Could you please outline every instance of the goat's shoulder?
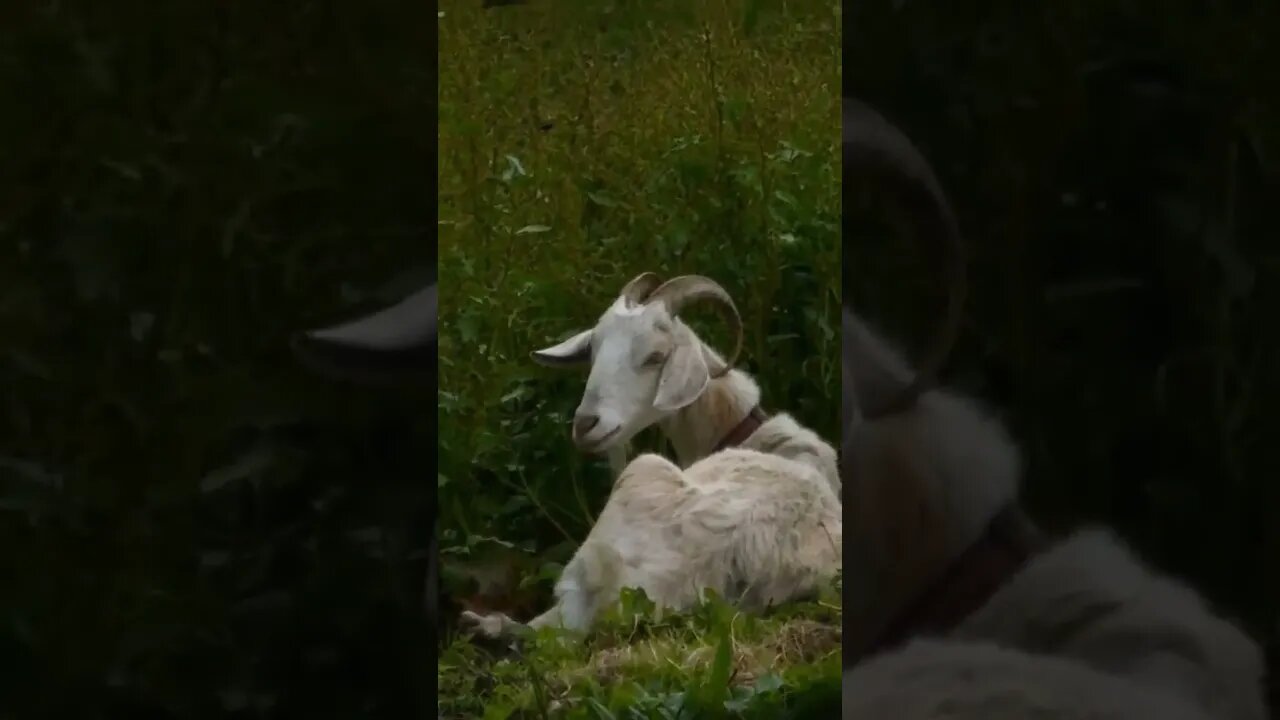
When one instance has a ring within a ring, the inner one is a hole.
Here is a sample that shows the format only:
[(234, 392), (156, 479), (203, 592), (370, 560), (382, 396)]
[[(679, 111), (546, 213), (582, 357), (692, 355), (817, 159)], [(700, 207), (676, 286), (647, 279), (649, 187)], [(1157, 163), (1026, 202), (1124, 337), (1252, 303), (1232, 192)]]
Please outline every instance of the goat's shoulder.
[(803, 425), (788, 413), (780, 412), (769, 418), (743, 443), (743, 447), (769, 453), (780, 454), (779, 450), (789, 447), (826, 447), (834, 455), (834, 449), (814, 431)]
[(670, 474), (680, 474), (680, 468), (670, 460), (658, 453), (646, 452), (638, 455), (628, 462), (619, 478), (629, 477)]
[(767, 501), (787, 496), (801, 496), (809, 502), (830, 492), (824, 475), (810, 464), (783, 456), (741, 447), (716, 452), (686, 468), (685, 477), (691, 486), (697, 487), (705, 494), (728, 493), (737, 498), (752, 501)]
[(610, 501), (618, 502), (630, 497), (670, 494), (681, 489), (687, 485), (683, 471), (674, 463), (657, 453), (642, 453), (630, 461), (620, 473), (614, 483)]
[(742, 446), (730, 448), (713, 453), (693, 463), (685, 471), (692, 482), (701, 479), (747, 477), (755, 478), (791, 470), (792, 463), (786, 459), (757, 449)]
[(765, 422), (743, 443), (743, 447), (775, 455), (806, 465), (821, 474), (833, 491), (839, 493), (839, 483), (836, 452), (834, 447), (815, 432), (801, 424), (787, 413), (779, 413)]

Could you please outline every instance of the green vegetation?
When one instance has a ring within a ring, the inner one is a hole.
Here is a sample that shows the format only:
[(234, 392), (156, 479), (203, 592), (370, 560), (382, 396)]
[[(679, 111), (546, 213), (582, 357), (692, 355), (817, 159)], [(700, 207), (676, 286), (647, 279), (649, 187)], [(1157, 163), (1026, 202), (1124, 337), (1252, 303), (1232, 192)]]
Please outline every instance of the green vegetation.
[(394, 0), (328, 4), (305, 0), (264, 3), (122, 2), (23, 3), (6, 12), (0, 50), (0, 329), (0, 715), (13, 718), (422, 717), (433, 711), (431, 634), (422, 612), (423, 555), (429, 544), (434, 416), (430, 392), (378, 392), (326, 381), (306, 372), (288, 352), (291, 331), (327, 324), (393, 299), (434, 273), (431, 216), (435, 64), (428, 7)]
[(557, 717), (603, 720), (610, 718), (753, 718), (779, 720), (827, 717), (840, 706), (840, 626), (839, 583), (814, 602), (790, 604), (764, 617), (742, 614), (718, 598), (709, 597), (699, 606), (682, 614), (660, 613), (641, 591), (624, 590), (622, 597), (585, 639), (545, 629), (518, 646), (501, 652), (466, 642), (453, 643), (440, 657), (440, 712), (445, 718), (499, 718), (535, 716), (544, 710)]
[[(604, 504), (610, 484), (606, 466), (575, 451), (567, 431), (585, 376), (536, 368), (528, 353), (592, 323), (625, 282), (642, 271), (707, 274), (725, 285), (738, 303), (746, 325), (745, 367), (761, 379), (767, 408), (785, 408), (829, 438), (838, 431), (840, 262), (839, 3), (811, 1), (775, 4), (729, 0), (701, 3), (661, 2), (541, 3), (484, 11), (474, 2), (444, 2), (440, 12), (440, 245), (441, 288), (439, 489), (444, 587), (456, 601), (526, 619), (549, 603), (550, 586)], [(676, 717), (697, 707), (700, 717), (768, 717), (835, 691), (839, 626), (830, 609), (815, 604), (798, 617), (724, 621), (724, 603), (712, 603), (702, 619), (669, 620), (636, 637), (608, 625), (570, 652), (555, 642), (537, 642), (515, 658), (501, 658), (447, 632), (439, 674), (442, 713), (473, 718), (482, 704), (493, 717), (537, 717), (554, 706), (574, 717)], [(723, 348), (725, 333), (696, 310), (690, 313), (700, 332)], [(656, 431), (635, 448), (659, 449)]]

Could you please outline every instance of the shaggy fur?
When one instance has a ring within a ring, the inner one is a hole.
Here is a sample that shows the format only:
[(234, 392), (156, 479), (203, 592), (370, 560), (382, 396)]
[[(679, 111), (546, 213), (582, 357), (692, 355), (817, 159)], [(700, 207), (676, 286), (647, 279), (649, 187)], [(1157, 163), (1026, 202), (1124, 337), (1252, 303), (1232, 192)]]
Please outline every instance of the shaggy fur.
[[(602, 608), (617, 600), (622, 587), (641, 587), (659, 608), (684, 609), (695, 603), (705, 587), (751, 611), (813, 593), (841, 567), (841, 506), (825, 479), (815, 469), (782, 457), (747, 449), (728, 449), (682, 469), (657, 454), (643, 454), (630, 463), (617, 482), (603, 512), (555, 586), (556, 605), (528, 623), (530, 628), (555, 625), (578, 631), (586, 630)], [(487, 635), (496, 636), (518, 630), (522, 625), (505, 616), (464, 613), (464, 620)]]
[(873, 658), (844, 673), (842, 715), (845, 720), (1029, 720), (1211, 720), (1212, 716), (1195, 707), (1118, 676), (1101, 672), (1068, 660), (1005, 649), (990, 643), (916, 641), (897, 651)]
[(1150, 570), (1110, 532), (1098, 528), (1079, 531), (1032, 562), (954, 633), (956, 638), (992, 640), (1017, 649), (1077, 659), (1099, 670), (1130, 678), (1136, 682), (1162, 689), (1222, 719), (1261, 720), (1267, 715), (1262, 699), (1263, 661), (1258, 646), (1233, 625), (1214, 615), (1192, 589)]

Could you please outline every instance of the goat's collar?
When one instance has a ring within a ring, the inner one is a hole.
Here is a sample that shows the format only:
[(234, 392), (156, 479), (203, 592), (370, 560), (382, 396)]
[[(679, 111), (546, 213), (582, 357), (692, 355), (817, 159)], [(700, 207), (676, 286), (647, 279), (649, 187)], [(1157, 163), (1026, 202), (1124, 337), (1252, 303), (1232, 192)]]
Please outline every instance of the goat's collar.
[(892, 648), (913, 637), (943, 635), (952, 630), (981, 607), (1014, 575), (1047, 546), (1045, 538), (1015, 502), (1008, 506), (993, 518), (981, 537), (946, 568), (938, 578), (900, 614), (896, 616), (886, 629), (860, 655), (864, 657)]
[(718, 452), (727, 448), (740, 445), (765, 423), (770, 418), (757, 404), (736, 426), (727, 433), (713, 449), (712, 453)]

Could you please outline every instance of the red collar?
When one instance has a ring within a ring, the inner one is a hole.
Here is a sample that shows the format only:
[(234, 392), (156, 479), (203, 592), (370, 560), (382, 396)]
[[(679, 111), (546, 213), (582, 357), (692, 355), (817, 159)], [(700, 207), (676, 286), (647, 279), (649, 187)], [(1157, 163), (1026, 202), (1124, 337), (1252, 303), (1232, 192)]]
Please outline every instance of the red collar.
[(893, 620), (890, 624), (859, 656), (864, 657), (889, 649), (913, 637), (942, 635), (952, 630), (983, 605), (1014, 575), (1046, 546), (1045, 538), (1015, 503), (1003, 509), (991, 522), (981, 537), (954, 561), (921, 595)]
[(769, 418), (757, 404), (713, 449), (713, 453), (732, 447), (740, 445), (765, 423)]

